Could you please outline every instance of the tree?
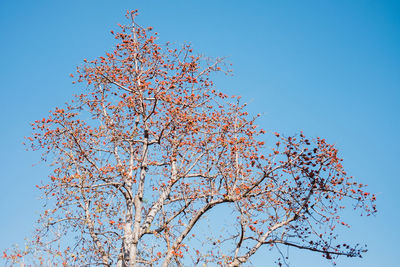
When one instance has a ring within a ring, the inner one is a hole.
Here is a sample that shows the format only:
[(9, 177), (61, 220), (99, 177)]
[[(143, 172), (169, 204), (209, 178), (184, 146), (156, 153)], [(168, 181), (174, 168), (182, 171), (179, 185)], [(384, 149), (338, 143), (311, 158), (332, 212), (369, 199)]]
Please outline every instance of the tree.
[[(178, 49), (171, 45), (159, 45), (151, 28), (142, 28), (133, 21), (137, 12), (126, 13), (132, 24), (120, 27), (119, 33), (111, 32), (117, 40), (115, 50), (78, 68), (76, 82), (87, 87), (85, 92), (76, 96), (65, 108), (55, 108), (47, 118), (33, 122), (33, 136), (28, 138), (33, 149), (43, 151), (43, 159), (51, 162), (52, 173), (46, 183), (40, 186), (46, 201), (46, 208), (40, 218), (35, 237), (26, 250), (13, 253), (4, 252), (4, 258), (14, 262), (28, 259), (41, 265), (47, 263), (74, 266), (102, 265), (131, 266), (183, 266), (190, 262), (234, 266), (245, 264), (261, 247), (278, 248), (285, 246), (317, 252), (330, 260), (340, 255), (358, 257), (366, 250), (362, 247), (338, 243), (335, 227), (347, 224), (340, 219), (340, 211), (348, 204), (368, 215), (375, 212), (375, 196), (363, 190), (365, 186), (354, 181), (344, 171), (336, 148), (320, 138), (308, 139), (302, 134), (286, 137), (276, 132), (273, 143), (255, 123), (257, 116), (251, 117), (238, 97), (225, 95), (214, 88), (211, 75), (224, 69), (223, 61), (219, 59), (212, 61), (194, 54), (190, 46), (185, 45)], [(229, 228), (221, 229), (221, 222), (225, 216), (229, 218)]]

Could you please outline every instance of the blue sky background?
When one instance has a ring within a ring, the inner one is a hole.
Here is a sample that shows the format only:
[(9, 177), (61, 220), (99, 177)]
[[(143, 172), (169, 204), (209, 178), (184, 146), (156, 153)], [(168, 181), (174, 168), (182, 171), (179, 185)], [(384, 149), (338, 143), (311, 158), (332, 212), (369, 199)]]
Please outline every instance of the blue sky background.
[[(399, 133), (400, 127), (400, 1), (260, 1), (133, 1), (70, 0), (66, 1), (22, 1), (0, 0), (0, 126), (0, 164), (1, 168), (0, 205), (0, 251), (14, 243), (22, 243), (24, 238), (30, 236), (41, 206), (35, 186), (48, 175), (46, 164), (35, 165), (40, 159), (37, 153), (23, 151), (23, 137), (30, 134), (30, 122), (43, 117), (55, 106), (60, 106), (80, 89), (72, 85), (69, 76), (85, 57), (90, 59), (104, 54), (106, 50), (111, 50), (113, 41), (109, 31), (116, 28), (116, 24), (125, 22), (123, 15), (127, 9), (140, 9), (139, 23), (145, 26), (153, 26), (160, 36), (161, 42), (192, 43), (195, 51), (211, 56), (226, 56), (233, 65), (234, 77), (217, 77), (217, 85), (226, 93), (240, 95), (249, 103), (251, 112), (264, 114), (259, 123), (264, 129), (291, 134), (303, 130), (306, 135), (323, 137), (340, 148), (346, 170), (359, 181), (369, 185), (369, 190), (377, 194), (378, 213), (376, 217), (361, 218), (349, 212), (347, 219), (354, 226), (343, 234), (343, 240), (368, 244), (369, 251), (363, 259), (338, 259), (338, 266), (397, 267), (400, 218), (399, 197), (400, 182), (398, 169), (400, 157)], [(316, 266), (332, 266), (321, 257), (307, 252), (290, 250), (291, 267)], [(258, 252), (254, 261), (254, 266), (274, 266), (272, 255), (266, 250)]]

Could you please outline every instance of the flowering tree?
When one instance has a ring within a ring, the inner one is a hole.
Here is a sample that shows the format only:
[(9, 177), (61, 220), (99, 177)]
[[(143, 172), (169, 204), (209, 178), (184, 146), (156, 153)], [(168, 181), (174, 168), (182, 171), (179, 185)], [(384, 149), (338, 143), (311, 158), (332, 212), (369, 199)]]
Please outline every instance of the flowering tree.
[(221, 60), (210, 61), (195, 55), (188, 44), (179, 49), (157, 43), (157, 34), (151, 34), (151, 28), (144, 29), (133, 22), (136, 12), (129, 12), (130, 25), (121, 27), (120, 33), (111, 32), (117, 40), (115, 50), (93, 61), (85, 61), (85, 65), (77, 70), (77, 82), (86, 86), (88, 91), (77, 96), (64, 108), (55, 108), (48, 117), (33, 123), (33, 136), (29, 138), (33, 149), (43, 151), (43, 159), (51, 161), (52, 171), (48, 181), (41, 187), (46, 203), (35, 237), (25, 250), (12, 253), (4, 252), (4, 257), (13, 262), (28, 261), (44, 265), (93, 266), (175, 266), (206, 264), (237, 266), (244, 264), (261, 248), (277, 248), (286, 246), (313, 251), (329, 259), (342, 255), (356, 257), (365, 251), (362, 247), (340, 244), (335, 233), (335, 226), (348, 225), (339, 218), (339, 212), (346, 205), (351, 205), (368, 215), (375, 212), (374, 196), (362, 190), (364, 186), (353, 181), (344, 171), (336, 148), (320, 138), (307, 139), (302, 133), (296, 136), (285, 137), (276, 133), (276, 140), (265, 145), (265, 132), (257, 127), (237, 97), (230, 97), (214, 89), (210, 74), (221, 70)]

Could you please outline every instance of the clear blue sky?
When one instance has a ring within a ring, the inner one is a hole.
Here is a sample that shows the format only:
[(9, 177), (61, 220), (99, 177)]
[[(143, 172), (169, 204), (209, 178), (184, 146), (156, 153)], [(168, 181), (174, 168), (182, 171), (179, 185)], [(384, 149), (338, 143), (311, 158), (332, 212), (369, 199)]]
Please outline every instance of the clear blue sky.
[[(0, 97), (1, 101), (0, 162), (1, 169), (0, 204), (1, 215), (0, 226), (0, 251), (12, 244), (23, 242), (23, 238), (30, 235), (41, 204), (34, 186), (47, 176), (46, 164), (35, 165), (40, 159), (37, 153), (23, 151), (23, 137), (30, 134), (30, 122), (45, 116), (52, 107), (61, 105), (80, 88), (72, 86), (69, 76), (84, 58), (96, 58), (112, 48), (112, 38), (109, 32), (118, 22), (125, 22), (123, 15), (127, 9), (140, 9), (139, 24), (153, 26), (160, 34), (160, 40), (179, 43), (191, 42), (196, 51), (212, 56), (226, 56), (233, 65), (234, 77), (218, 77), (218, 85), (229, 94), (241, 95), (250, 105), (250, 112), (265, 114), (258, 122), (265, 129), (293, 134), (300, 130), (311, 136), (320, 136), (339, 146), (346, 170), (359, 181), (368, 184), (370, 191), (377, 193), (379, 212), (376, 217), (360, 218), (350, 213), (347, 219), (354, 226), (342, 236), (346, 240), (367, 243), (370, 250), (363, 259), (339, 259), (338, 266), (397, 267), (400, 218), (399, 198), (400, 180), (398, 169), (400, 158), (399, 132), (400, 128), (400, 1), (319, 1), (207, 1), (141, 1), (137, 0), (123, 1), (78, 0), (60, 1), (21, 1), (1, 0), (0, 5), (0, 53)], [(290, 262), (292, 267), (318, 266), (332, 266), (319, 256), (292, 250)], [(273, 266), (273, 257), (267, 251), (257, 254), (254, 266)]]

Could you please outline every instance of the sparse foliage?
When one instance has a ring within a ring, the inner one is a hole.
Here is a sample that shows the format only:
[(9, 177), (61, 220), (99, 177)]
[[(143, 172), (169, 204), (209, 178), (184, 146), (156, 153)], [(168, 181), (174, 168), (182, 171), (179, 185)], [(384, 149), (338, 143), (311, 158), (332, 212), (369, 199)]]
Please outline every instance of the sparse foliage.
[[(210, 74), (225, 69), (221, 60), (210, 61), (194, 54), (190, 46), (185, 45), (178, 49), (171, 45), (159, 45), (151, 28), (144, 29), (133, 22), (137, 12), (129, 12), (130, 26), (120, 26), (120, 32), (112, 33), (118, 41), (115, 50), (96, 60), (88, 61), (77, 70), (77, 84), (87, 87), (85, 92), (78, 95), (65, 108), (55, 108), (48, 117), (33, 123), (33, 136), (29, 138), (33, 149), (43, 151), (43, 159), (51, 162), (52, 173), (45, 184), (39, 186), (46, 201), (46, 208), (40, 219), (35, 237), (26, 250), (3, 254), (10, 262), (29, 261), (42, 265), (89, 266), (181, 266), (203, 264), (237, 266), (247, 263), (253, 254), (261, 248), (277, 248), (286, 246), (314, 251), (330, 260), (341, 254), (352, 257), (360, 256), (365, 248), (339, 243), (334, 227), (348, 226), (339, 216), (345, 205), (350, 205), (367, 215), (375, 212), (374, 196), (364, 191), (364, 185), (355, 182), (344, 171), (336, 148), (320, 138), (308, 139), (302, 134), (286, 137), (277, 133), (267, 138), (264, 131), (255, 126), (255, 118), (248, 115), (239, 97), (230, 97), (215, 89)], [(210, 231), (204, 231), (208, 221), (211, 225)], [(227, 226), (223, 216), (231, 218)], [(225, 231), (221, 229), (223, 220)]]

